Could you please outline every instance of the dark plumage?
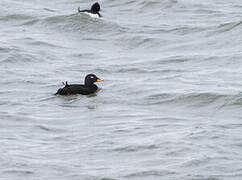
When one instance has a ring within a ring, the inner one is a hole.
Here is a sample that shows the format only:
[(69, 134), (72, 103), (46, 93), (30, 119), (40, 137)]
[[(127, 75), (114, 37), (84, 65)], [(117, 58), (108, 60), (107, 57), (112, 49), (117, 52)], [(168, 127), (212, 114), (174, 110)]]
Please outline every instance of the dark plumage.
[(70, 84), (70, 85), (66, 82), (64, 85), (66, 86), (57, 90), (56, 95), (68, 95), (79, 94), (86, 95), (91, 94), (96, 92), (98, 88), (97, 85), (93, 84), (96, 82), (100, 82), (104, 80), (98, 78), (96, 75), (92, 74), (88, 74), (85, 78), (85, 83), (84, 85), (80, 84)]
[(78, 9), (79, 14), (80, 12), (84, 12), (92, 14), (96, 14), (99, 16), (97, 17), (102, 17), (100, 13), (99, 14), (100, 8), (100, 6), (98, 2), (97, 2), (93, 4), (90, 10), (80, 10), (80, 6)]

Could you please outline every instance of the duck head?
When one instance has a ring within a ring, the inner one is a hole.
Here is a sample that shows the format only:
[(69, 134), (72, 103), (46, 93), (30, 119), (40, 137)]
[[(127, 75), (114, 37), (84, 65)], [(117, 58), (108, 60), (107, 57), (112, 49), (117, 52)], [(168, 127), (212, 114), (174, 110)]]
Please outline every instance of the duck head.
[(91, 8), (91, 11), (97, 13), (100, 11), (100, 6), (98, 2), (97, 2), (93, 4)]
[(85, 78), (85, 84), (86, 86), (90, 86), (94, 84), (95, 82), (99, 82), (103, 81), (103, 80), (99, 78), (94, 74), (88, 74)]

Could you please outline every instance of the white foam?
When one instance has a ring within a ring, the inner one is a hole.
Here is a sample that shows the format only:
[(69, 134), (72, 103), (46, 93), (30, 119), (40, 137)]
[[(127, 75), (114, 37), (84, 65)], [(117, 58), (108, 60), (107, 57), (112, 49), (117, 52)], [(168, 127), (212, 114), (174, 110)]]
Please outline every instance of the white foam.
[(87, 12), (83, 12), (93, 18), (100, 18), (98, 14), (89, 13)]

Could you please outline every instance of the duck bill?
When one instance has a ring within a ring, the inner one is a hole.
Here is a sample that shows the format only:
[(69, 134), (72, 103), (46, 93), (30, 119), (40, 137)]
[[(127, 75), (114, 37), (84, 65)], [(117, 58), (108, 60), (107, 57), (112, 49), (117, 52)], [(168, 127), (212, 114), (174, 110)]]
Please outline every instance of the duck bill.
[(99, 79), (98, 77), (97, 82), (102, 82), (103, 80), (104, 79)]

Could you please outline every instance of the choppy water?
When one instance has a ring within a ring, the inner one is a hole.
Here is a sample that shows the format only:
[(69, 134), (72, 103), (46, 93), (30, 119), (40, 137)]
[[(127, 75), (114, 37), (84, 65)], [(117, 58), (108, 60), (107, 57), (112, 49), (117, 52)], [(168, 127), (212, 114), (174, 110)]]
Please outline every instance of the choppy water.
[[(124, 0), (120, 1), (106, 0), (100, 1), (103, 19), (93, 19), (86, 15), (75, 14), (78, 6), (85, 8), (90, 6), (95, 1), (67, 0), (42, 1), (38, 0), (0, 0), (0, 69), (1, 73), (0, 84), (0, 180), (15, 180), (51, 179), (66, 180), (116, 180), (120, 179), (137, 180), (172, 180), (176, 179), (193, 180), (242, 180), (242, 174), (242, 35), (242, 2), (238, 0), (205, 0), (201, 1), (189, 0)], [(87, 73), (94, 73), (106, 81), (97, 85), (102, 89), (94, 96), (83, 96), (57, 97), (53, 95), (65, 80), (71, 83), (81, 83)]]

